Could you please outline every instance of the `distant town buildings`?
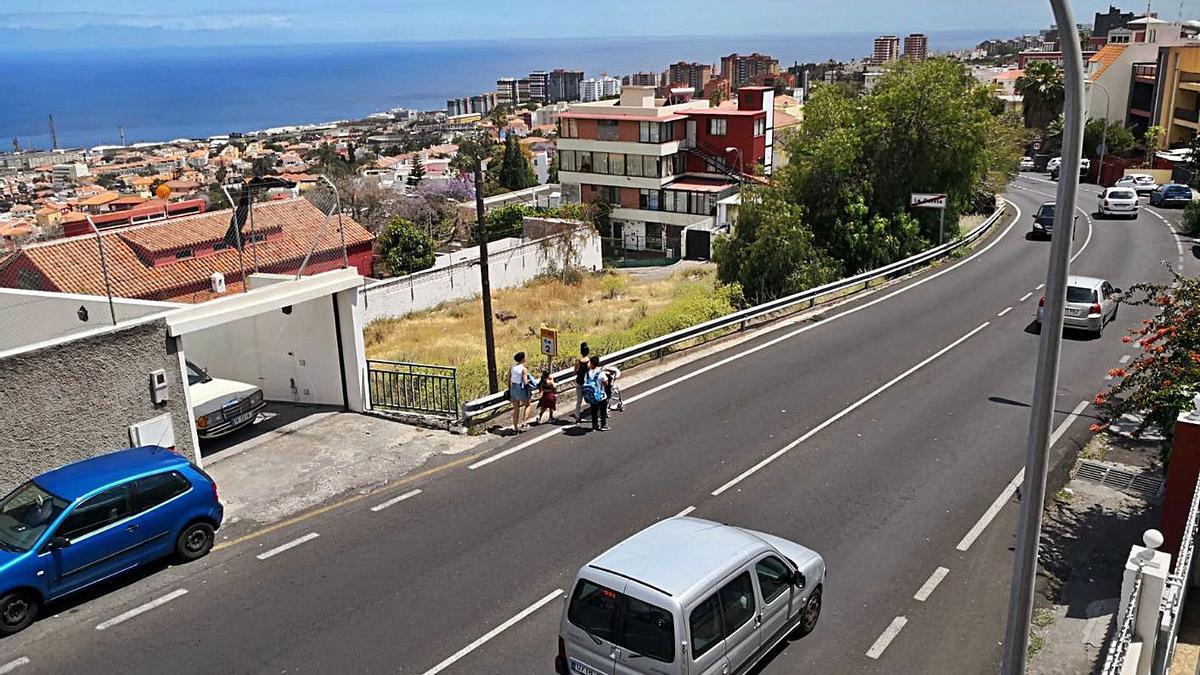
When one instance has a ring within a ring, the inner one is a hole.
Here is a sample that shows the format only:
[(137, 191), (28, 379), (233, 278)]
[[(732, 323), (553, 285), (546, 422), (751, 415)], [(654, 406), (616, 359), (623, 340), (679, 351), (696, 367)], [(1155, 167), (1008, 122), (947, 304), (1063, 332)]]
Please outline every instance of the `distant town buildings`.
[(767, 79), (778, 76), (780, 72), (778, 60), (769, 56), (756, 53), (749, 55), (740, 55), (735, 53), (720, 59), (721, 76), (729, 80), (731, 89), (735, 90), (751, 84), (764, 85)]
[(578, 101), (581, 97), (580, 86), (585, 74), (581, 70), (573, 70), (555, 69), (549, 73), (548, 82), (548, 102), (553, 103), (564, 101)]
[(661, 85), (661, 74), (652, 72), (638, 72), (622, 77), (622, 86), (644, 86), (657, 87)]
[(713, 76), (713, 68), (711, 64), (691, 63), (680, 61), (669, 66), (667, 72), (667, 81), (662, 84), (669, 87), (679, 85), (691, 87), (698, 95), (704, 90)]

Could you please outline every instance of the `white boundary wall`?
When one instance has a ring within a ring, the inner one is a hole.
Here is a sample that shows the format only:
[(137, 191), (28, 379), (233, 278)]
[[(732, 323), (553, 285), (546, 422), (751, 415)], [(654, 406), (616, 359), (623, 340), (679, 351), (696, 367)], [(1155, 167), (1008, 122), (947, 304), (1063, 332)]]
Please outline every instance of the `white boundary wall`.
[[(481, 291), (477, 249), (466, 249), (456, 254), (460, 256), (469, 251), (474, 253), (461, 262), (367, 285), (359, 290), (364, 307), (364, 323), (387, 317), (397, 317), (435, 307), (443, 302), (466, 299), (479, 295)], [(489, 252), (489, 274), (492, 289), (512, 288), (525, 284), (539, 275), (562, 266), (554, 240), (566, 236), (577, 237), (576, 246), (580, 255), (576, 266), (596, 271), (602, 268), (600, 235), (590, 228), (581, 228), (572, 233), (555, 235), (541, 239), (527, 241), (503, 250)]]

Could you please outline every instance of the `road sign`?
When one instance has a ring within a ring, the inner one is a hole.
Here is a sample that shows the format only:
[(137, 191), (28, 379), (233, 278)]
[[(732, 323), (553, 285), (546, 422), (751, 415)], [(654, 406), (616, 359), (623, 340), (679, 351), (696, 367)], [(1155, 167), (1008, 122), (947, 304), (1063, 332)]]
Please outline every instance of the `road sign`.
[(558, 330), (544, 326), (540, 328), (541, 348), (541, 353), (548, 356), (553, 357), (558, 355)]
[(911, 195), (910, 206), (918, 208), (930, 208), (943, 209), (947, 208), (948, 199), (946, 194), (935, 194), (913, 193)]
[(1039, 140), (1033, 142), (1032, 146), (1034, 151), (1040, 151), (1042, 146), (1042, 142)]

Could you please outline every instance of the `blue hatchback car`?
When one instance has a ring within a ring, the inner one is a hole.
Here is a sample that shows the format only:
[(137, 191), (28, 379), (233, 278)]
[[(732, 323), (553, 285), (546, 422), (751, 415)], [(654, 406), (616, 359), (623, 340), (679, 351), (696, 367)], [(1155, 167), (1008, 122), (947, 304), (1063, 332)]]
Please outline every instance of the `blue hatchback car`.
[(16, 633), (31, 624), (41, 605), (146, 563), (173, 555), (182, 561), (192, 561), (209, 553), (224, 515), (215, 482), (199, 468), (171, 450), (151, 446), (124, 450), (70, 464), (46, 473), (22, 485), (0, 501), (0, 636)]

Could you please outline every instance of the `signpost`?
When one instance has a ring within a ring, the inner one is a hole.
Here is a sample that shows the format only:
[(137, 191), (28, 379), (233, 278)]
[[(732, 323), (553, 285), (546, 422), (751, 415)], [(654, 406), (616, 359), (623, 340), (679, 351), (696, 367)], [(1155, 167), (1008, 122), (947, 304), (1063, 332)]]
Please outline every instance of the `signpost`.
[(948, 202), (948, 196), (944, 194), (911, 193), (910, 206), (914, 208), (932, 208), (940, 210), (939, 225), (939, 246), (944, 240), (944, 217)]
[(547, 356), (548, 364), (548, 370), (553, 371), (553, 358), (558, 355), (558, 330), (543, 325), (540, 329), (541, 353)]

